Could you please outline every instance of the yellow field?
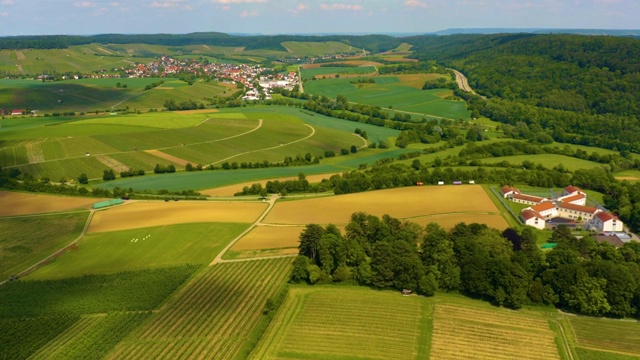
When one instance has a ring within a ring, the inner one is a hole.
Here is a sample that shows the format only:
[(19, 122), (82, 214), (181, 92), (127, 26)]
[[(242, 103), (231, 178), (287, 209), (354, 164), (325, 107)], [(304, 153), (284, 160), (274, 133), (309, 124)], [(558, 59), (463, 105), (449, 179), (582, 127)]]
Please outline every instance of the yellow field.
[(502, 215), (498, 214), (446, 214), (442, 215), (436, 215), (407, 219), (407, 220), (423, 226), (433, 222), (437, 223), (443, 228), (448, 230), (453, 228), (457, 224), (463, 222), (468, 224), (473, 223), (480, 223), (501, 230), (506, 229), (509, 225)]
[(447, 303), (440, 303), (436, 305), (430, 357), (434, 359), (509, 359), (540, 360), (559, 359), (557, 348), (554, 341), (555, 333), (550, 329), (546, 319), (526, 315), (518, 312), (503, 309), (483, 309), (477, 306), (473, 307)]
[(179, 165), (185, 166), (189, 161), (174, 156), (163, 152), (158, 150), (145, 150), (145, 152), (158, 157), (172, 162)]
[(386, 190), (319, 198), (277, 203), (263, 222), (275, 224), (292, 224), (303, 225), (311, 223), (326, 224), (332, 223), (337, 225), (348, 223), (352, 213), (361, 211), (378, 216), (386, 214), (399, 219), (409, 219), (439, 214), (444, 216), (439, 217), (438, 221), (446, 222), (446, 215), (451, 215), (458, 218), (462, 215), (474, 215), (478, 213), (499, 215), (499, 211), (480, 185), (469, 185), (455, 186), (438, 186), (408, 187)]
[(90, 225), (89, 232), (104, 232), (175, 224), (205, 222), (239, 222), (250, 223), (256, 220), (268, 205), (260, 202), (228, 202), (184, 201), (177, 202), (149, 201), (139, 201), (101, 211), (96, 212)]
[[(297, 176), (293, 177), (289, 177), (273, 179), (254, 181), (242, 183), (226, 186), (200, 191), (201, 194), (211, 196), (232, 196), (236, 193), (242, 191), (243, 187), (247, 186), (249, 187), (256, 183), (260, 183), (263, 187), (266, 186), (267, 181), (273, 181), (277, 180), (280, 181), (293, 180), (297, 179)], [(312, 175), (306, 176), (307, 181), (311, 183), (319, 182), (323, 179), (328, 179), (334, 174), (320, 174), (318, 175)]]
[(303, 226), (258, 226), (236, 243), (230, 250), (232, 251), (255, 250), (282, 248), (297, 248), (299, 243), (299, 236), (304, 228)]
[(106, 199), (60, 196), (0, 191), (0, 216), (13, 216), (39, 213), (58, 212), (79, 209), (89, 210), (93, 204)]

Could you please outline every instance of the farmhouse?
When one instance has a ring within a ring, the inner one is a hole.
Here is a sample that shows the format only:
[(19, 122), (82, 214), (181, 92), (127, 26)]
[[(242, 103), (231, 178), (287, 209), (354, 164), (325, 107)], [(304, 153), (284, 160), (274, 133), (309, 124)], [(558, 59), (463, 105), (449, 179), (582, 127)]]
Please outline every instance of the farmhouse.
[(535, 227), (539, 229), (544, 229), (548, 221), (555, 218), (567, 219), (573, 222), (581, 224), (586, 229), (595, 231), (599, 233), (608, 232), (623, 232), (623, 223), (614, 215), (608, 213), (603, 209), (596, 207), (586, 206), (587, 194), (575, 186), (568, 186), (563, 189), (562, 196), (553, 199), (540, 197), (521, 193), (518, 189), (509, 186), (501, 187), (501, 195), (509, 199), (514, 202), (532, 205), (521, 211), (520, 218), (522, 222), (526, 225)]

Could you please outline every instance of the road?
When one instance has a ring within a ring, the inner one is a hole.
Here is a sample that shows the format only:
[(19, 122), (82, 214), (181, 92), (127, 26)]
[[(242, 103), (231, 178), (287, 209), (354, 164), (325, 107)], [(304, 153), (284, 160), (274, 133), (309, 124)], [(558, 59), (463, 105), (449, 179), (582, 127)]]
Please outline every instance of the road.
[[(268, 201), (268, 205), (264, 212), (259, 216), (253, 224), (252, 224), (244, 231), (234, 239), (223, 249), (220, 252), (216, 257), (210, 264), (210, 266), (220, 263), (229, 262), (233, 262), (233, 260), (223, 260), (222, 257), (234, 244), (251, 231), (257, 226), (258, 226), (271, 210), (275, 204), (276, 201), (279, 197), (279, 195), (272, 195)], [(242, 259), (243, 261), (256, 260), (258, 259)]]
[[(454, 72), (456, 79), (456, 81), (460, 89), (464, 90), (462, 91), (470, 92), (474, 94), (478, 95), (470, 86), (468, 82), (468, 80), (466, 76), (457, 70), (453, 69), (449, 69)], [(482, 98), (487, 98), (483, 96)]]

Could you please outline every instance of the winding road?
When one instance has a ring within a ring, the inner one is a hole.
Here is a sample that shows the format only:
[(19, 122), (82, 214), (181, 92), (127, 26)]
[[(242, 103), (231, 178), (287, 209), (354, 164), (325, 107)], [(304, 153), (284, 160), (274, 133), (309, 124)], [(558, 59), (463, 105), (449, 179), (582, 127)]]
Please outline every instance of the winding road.
[[(457, 84), (461, 90), (472, 93), (478, 95), (469, 85), (467, 77), (459, 71), (454, 69), (448, 69), (453, 71), (455, 75)], [(481, 97), (486, 99), (486, 97), (482, 96)]]

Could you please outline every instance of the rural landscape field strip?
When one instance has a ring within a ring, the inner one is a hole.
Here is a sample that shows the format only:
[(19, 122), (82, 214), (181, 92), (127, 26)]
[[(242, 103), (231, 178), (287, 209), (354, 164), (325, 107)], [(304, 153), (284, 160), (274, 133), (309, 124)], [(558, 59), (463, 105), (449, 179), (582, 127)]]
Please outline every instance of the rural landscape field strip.
[(329, 288), (292, 288), (277, 314), (250, 358), (254, 359), (343, 358), (409, 359), (426, 358), (425, 347), (418, 343), (422, 332), (426, 330), (423, 316), (429, 316), (429, 299), (414, 297), (403, 297), (394, 292), (378, 292), (363, 288), (341, 288), (339, 292)]
[(29, 359), (38, 359), (51, 358), (66, 345), (74, 340), (75, 337), (84, 332), (102, 320), (101, 316), (91, 316), (87, 317), (82, 317), (65, 331), (52, 340), (29, 357)]
[(439, 359), (512, 359), (515, 353), (521, 359), (543, 360), (552, 359), (559, 359), (558, 351), (554, 340), (556, 336), (545, 319), (526, 315), (501, 309), (486, 309), (473, 308), (458, 304), (451, 304), (437, 303), (435, 309), (434, 324), (431, 348), (431, 357)]
[(96, 213), (89, 229), (89, 233), (123, 230), (175, 224), (205, 222), (229, 222), (252, 223), (263, 212), (267, 205), (262, 202), (190, 201), (173, 202), (155, 201), (139, 201), (102, 211)]
[(5, 218), (0, 218), (0, 256), (0, 281), (4, 281), (11, 275), (19, 274), (33, 264), (45, 258), (53, 252), (67, 245), (81, 234), (87, 221), (89, 212), (82, 211), (73, 213)]
[[(378, 216), (387, 214), (400, 219), (405, 219), (428, 215), (451, 213), (458, 216), (463, 213), (472, 213), (480, 212), (499, 213), (498, 209), (493, 203), (481, 186), (475, 185), (454, 186), (434, 187), (408, 187), (368, 192), (294, 201), (279, 203), (267, 216), (263, 223), (276, 224), (305, 225), (309, 223), (328, 224), (346, 224), (354, 212), (363, 211)], [(313, 212), (307, 211), (314, 208)]]
[(579, 345), (587, 348), (617, 352), (640, 357), (640, 324), (636, 321), (603, 319), (595, 318), (566, 316), (569, 322)]
[(286, 281), (291, 259), (277, 259), (223, 264), (217, 264), (204, 270), (176, 295), (174, 299), (140, 329), (133, 333), (121, 343), (117, 347), (108, 357), (116, 359), (131, 359), (180, 358), (191, 359), (214, 356), (223, 359), (234, 358), (259, 318), (266, 300)]

